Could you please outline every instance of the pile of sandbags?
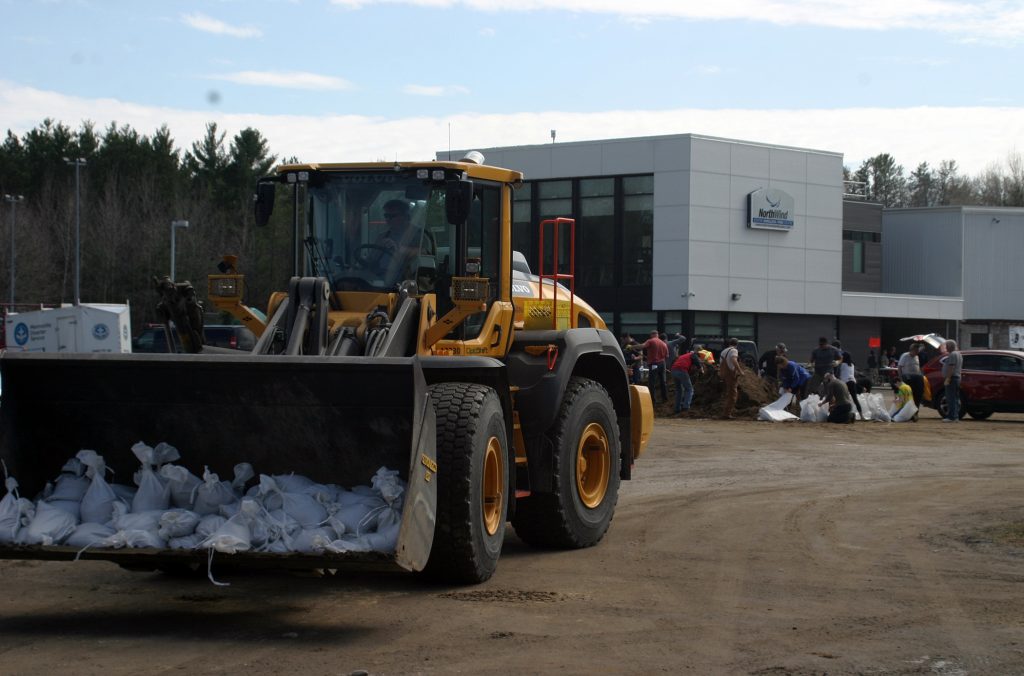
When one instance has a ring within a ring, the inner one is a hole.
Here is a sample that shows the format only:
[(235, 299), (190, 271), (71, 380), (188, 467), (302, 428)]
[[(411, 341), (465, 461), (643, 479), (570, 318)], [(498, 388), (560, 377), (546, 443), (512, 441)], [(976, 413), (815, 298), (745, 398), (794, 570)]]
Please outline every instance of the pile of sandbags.
[(82, 549), (138, 547), (162, 549), (206, 550), (227, 553), (248, 551), (280, 553), (367, 552), (394, 552), (397, 543), (405, 486), (397, 471), (381, 467), (368, 484), (347, 489), (333, 484), (321, 484), (297, 474), (262, 476), (247, 489), (256, 474), (249, 462), (237, 464), (230, 482), (205, 469), (201, 478), (174, 462), (181, 458), (177, 449), (163, 442), (154, 448), (140, 442), (131, 449), (141, 463), (132, 485), (107, 483), (105, 459), (92, 450), (82, 450), (64, 464), (60, 474), (33, 501), (20, 496), (16, 479), (6, 478), (6, 495), (0, 502), (0, 544), (41, 545), (64, 545)]

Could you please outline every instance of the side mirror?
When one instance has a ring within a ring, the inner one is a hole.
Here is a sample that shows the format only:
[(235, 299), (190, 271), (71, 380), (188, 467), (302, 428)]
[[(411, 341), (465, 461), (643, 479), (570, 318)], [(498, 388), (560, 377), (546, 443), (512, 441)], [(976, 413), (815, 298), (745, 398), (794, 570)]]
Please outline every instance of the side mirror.
[(453, 225), (462, 225), (468, 218), (473, 196), (473, 183), (470, 179), (449, 180), (446, 187), (445, 204), (447, 221)]
[(256, 224), (261, 227), (266, 226), (273, 211), (276, 192), (276, 187), (275, 183), (269, 182), (258, 182), (256, 188), (256, 192), (254, 196), (254, 208)]

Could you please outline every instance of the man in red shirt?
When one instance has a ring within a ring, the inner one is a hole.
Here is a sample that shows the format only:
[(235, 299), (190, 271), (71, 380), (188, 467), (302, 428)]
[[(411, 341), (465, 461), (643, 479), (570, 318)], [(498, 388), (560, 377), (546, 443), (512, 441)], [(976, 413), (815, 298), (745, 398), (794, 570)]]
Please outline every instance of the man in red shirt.
[(675, 413), (679, 414), (683, 411), (688, 411), (692, 402), (694, 390), (690, 374), (691, 369), (696, 369), (703, 373), (704, 368), (703, 363), (693, 352), (689, 351), (682, 354), (674, 361), (671, 367), (671, 373), (676, 383), (676, 394)]
[(668, 345), (660, 339), (657, 330), (651, 330), (649, 339), (643, 343), (631, 348), (643, 350), (646, 354), (646, 359), (649, 365), (648, 386), (651, 391), (652, 403), (655, 403), (654, 385), (660, 385), (662, 399), (667, 403), (668, 397), (664, 371), (665, 367), (664, 363), (668, 356)]

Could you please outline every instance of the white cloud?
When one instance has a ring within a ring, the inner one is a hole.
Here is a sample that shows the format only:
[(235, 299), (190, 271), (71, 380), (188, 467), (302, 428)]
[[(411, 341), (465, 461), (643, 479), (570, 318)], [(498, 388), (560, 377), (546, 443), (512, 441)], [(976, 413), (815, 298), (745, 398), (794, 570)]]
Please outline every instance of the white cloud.
[(403, 87), (403, 92), (410, 95), (434, 97), (438, 97), (456, 95), (464, 95), (469, 93), (469, 89), (463, 86), (457, 85), (424, 85), (408, 84)]
[(645, 18), (674, 18), (692, 20), (741, 20), (787, 26), (803, 25), (866, 30), (911, 29), (936, 31), (973, 39), (1019, 39), (1024, 36), (1024, 8), (1018, 0), (719, 0), (713, 2), (699, 2), (695, 0), (633, 0), (629, 3), (618, 0), (519, 0), (513, 4), (506, 0), (332, 0), (333, 4), (356, 9), (378, 4), (400, 4), (434, 8), (464, 8), (488, 12), (549, 10), (622, 16), (634, 21)]
[(113, 99), (85, 99), (0, 81), (0, 127), (21, 136), (49, 117), (75, 128), (84, 120), (92, 120), (101, 129), (114, 120), (148, 134), (167, 123), (179, 147), (187, 149), (204, 134), (206, 122), (214, 121), (230, 135), (250, 126), (263, 132), (275, 154), (310, 161), (363, 161), (396, 156), (404, 160), (432, 159), (436, 151), (447, 148), (450, 123), (453, 148), (478, 148), (549, 143), (549, 129), (558, 129), (558, 143), (623, 137), (691, 133), (844, 153), (846, 165), (856, 168), (864, 159), (883, 152), (891, 153), (908, 171), (924, 160), (933, 165), (944, 159), (955, 159), (966, 174), (979, 173), (994, 162), (1003, 162), (1013, 148), (1024, 148), (1024, 107), (940, 107), (779, 110), (705, 109), (619, 110), (591, 113), (551, 111), (399, 118), (329, 115), (320, 116), (241, 114), (144, 106)]
[(258, 28), (247, 26), (233, 26), (222, 21), (197, 12), (190, 14), (181, 15), (182, 22), (197, 30), (214, 34), (223, 35), (239, 38), (257, 38), (262, 36), (262, 32)]
[(490, 38), (496, 36), (496, 29), (488, 27), (484, 27), (479, 30), (478, 33), (481, 37)]
[(709, 76), (716, 76), (723, 73), (722, 67), (715, 65), (698, 65), (693, 69), (698, 75)]
[(245, 85), (310, 90), (344, 90), (353, 88), (352, 83), (342, 78), (305, 72), (289, 71), (240, 71), (233, 73), (229, 73), (206, 76), (210, 79), (227, 81)]

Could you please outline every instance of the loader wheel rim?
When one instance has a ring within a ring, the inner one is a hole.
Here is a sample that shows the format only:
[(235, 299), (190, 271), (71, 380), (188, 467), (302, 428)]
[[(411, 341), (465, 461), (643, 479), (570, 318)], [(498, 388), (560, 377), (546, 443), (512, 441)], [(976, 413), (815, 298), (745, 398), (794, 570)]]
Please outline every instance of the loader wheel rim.
[(576, 485), (581, 502), (589, 509), (594, 509), (603, 502), (609, 486), (611, 461), (610, 454), (610, 444), (604, 428), (599, 423), (589, 423), (581, 434), (577, 452), (576, 471)]
[(503, 515), (504, 471), (500, 441), (495, 437), (491, 437), (488, 441), (484, 457), (482, 492), (482, 514), (484, 527), (488, 535), (493, 536), (499, 531)]

